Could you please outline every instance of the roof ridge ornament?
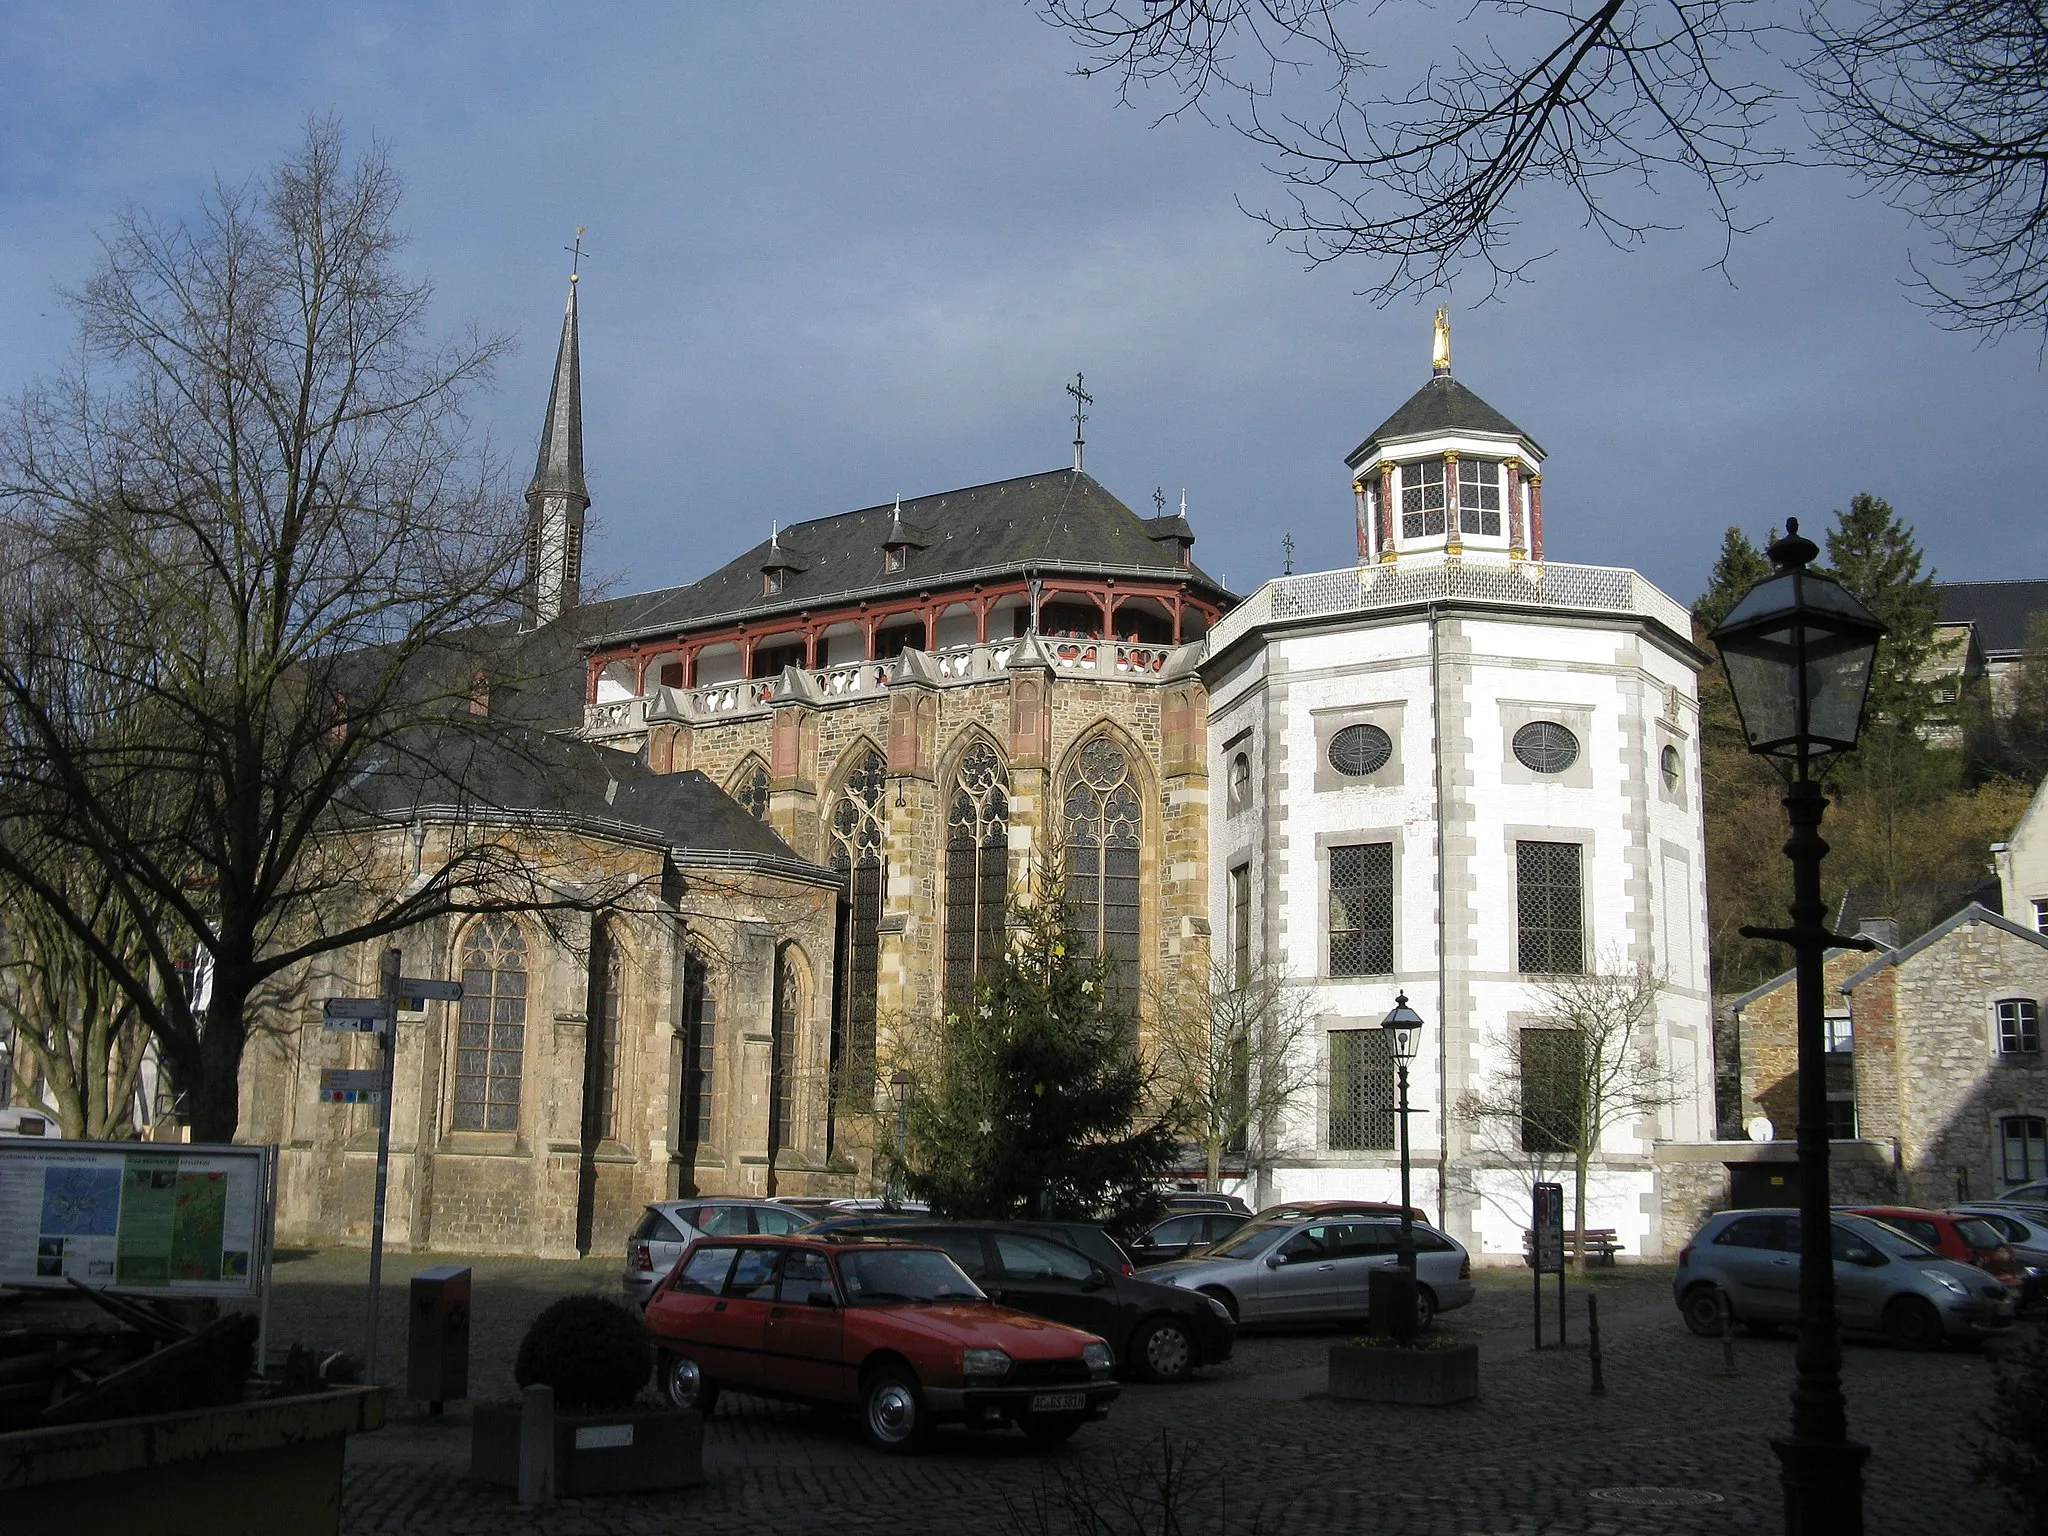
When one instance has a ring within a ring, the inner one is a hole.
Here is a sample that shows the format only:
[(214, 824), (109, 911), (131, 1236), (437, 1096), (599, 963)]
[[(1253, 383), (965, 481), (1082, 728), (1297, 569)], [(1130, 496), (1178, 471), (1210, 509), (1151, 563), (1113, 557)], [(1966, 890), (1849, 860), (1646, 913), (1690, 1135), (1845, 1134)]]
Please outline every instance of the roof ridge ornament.
[(1066, 386), (1066, 390), (1075, 400), (1074, 420), (1076, 435), (1073, 443), (1074, 451), (1074, 472), (1083, 472), (1085, 446), (1083, 428), (1088, 417), (1084, 408), (1094, 403), (1094, 397), (1083, 387), (1083, 375), (1077, 372), (1074, 382)]
[(1448, 306), (1439, 306), (1435, 312), (1433, 331), (1432, 360), (1432, 377), (1449, 377), (1451, 373), (1450, 324)]

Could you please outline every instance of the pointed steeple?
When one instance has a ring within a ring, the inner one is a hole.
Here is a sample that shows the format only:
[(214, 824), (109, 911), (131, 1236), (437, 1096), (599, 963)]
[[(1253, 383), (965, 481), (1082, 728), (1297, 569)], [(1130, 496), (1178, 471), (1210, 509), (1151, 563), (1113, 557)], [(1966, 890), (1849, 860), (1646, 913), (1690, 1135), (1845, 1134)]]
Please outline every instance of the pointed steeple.
[(577, 301), (578, 274), (572, 273), (548, 406), (539, 443), (535, 473), (525, 495), (529, 508), (527, 606), (530, 623), (548, 623), (579, 602), (585, 516), (590, 503), (584, 476)]

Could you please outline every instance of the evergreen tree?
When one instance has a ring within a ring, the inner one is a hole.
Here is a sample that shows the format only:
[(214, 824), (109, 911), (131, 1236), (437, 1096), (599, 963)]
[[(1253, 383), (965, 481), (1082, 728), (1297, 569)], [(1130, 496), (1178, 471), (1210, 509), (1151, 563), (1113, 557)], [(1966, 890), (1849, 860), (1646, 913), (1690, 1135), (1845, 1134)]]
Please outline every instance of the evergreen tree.
[(1753, 585), (1770, 574), (1771, 568), (1768, 558), (1738, 525), (1731, 525), (1725, 530), (1722, 546), (1711, 573), (1707, 589), (1693, 605), (1695, 624), (1703, 631), (1710, 631), (1720, 623)]
[(969, 1005), (944, 1020), (928, 1059), (917, 1063), (906, 1114), (907, 1139), (899, 1171), (904, 1188), (942, 1214), (967, 1218), (1135, 1219), (1156, 1203), (1155, 1186), (1175, 1161), (1176, 1108), (1151, 1105), (1151, 1085), (1137, 1046), (1136, 1019), (1105, 1000), (1106, 967), (1083, 953), (1056, 876), (1043, 879), (1036, 901), (1013, 908), (1008, 950), (979, 978)]
[(1836, 509), (1837, 526), (1825, 537), (1830, 572), (1888, 628), (1874, 667), (1869, 697), (1869, 715), (1894, 721), (1911, 732), (1924, 723), (1932, 702), (1932, 686), (1919, 675), (1932, 653), (1940, 603), (1931, 574), (1922, 575), (1922, 555), (1911, 527), (1903, 523), (1886, 500), (1858, 491), (1846, 512)]

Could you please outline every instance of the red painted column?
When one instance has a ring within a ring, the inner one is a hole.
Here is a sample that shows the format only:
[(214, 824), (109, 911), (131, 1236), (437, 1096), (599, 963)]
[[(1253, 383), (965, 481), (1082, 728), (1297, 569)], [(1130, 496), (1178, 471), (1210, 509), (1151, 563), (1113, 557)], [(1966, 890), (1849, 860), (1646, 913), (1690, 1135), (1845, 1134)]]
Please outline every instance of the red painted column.
[(1383, 462), (1380, 467), (1381, 488), (1379, 516), (1378, 559), (1383, 562), (1391, 562), (1395, 557), (1394, 523), (1395, 467), (1391, 462)]
[(598, 681), (603, 665), (602, 660), (593, 656), (587, 666), (586, 705), (595, 704)]
[(1541, 494), (1542, 477), (1540, 472), (1531, 472), (1528, 482), (1530, 489), (1531, 511), (1530, 554), (1533, 559), (1540, 561), (1544, 558), (1543, 521)]
[(1184, 594), (1174, 593), (1171, 599), (1172, 625), (1172, 643), (1178, 645), (1182, 643), (1182, 619), (1184, 603)]
[(1510, 458), (1505, 462), (1509, 519), (1508, 525), (1510, 558), (1522, 558), (1526, 549), (1521, 484), (1521, 465), (1518, 459)]
[(1358, 562), (1362, 565), (1370, 563), (1373, 557), (1372, 548), (1372, 530), (1369, 526), (1369, 503), (1364, 478), (1354, 480), (1356, 536)]
[(805, 628), (805, 665), (807, 669), (817, 668), (818, 631), (815, 625)]
[(993, 599), (978, 596), (974, 601), (977, 628), (976, 639), (977, 644), (987, 643), (988, 638), (988, 615)]
[(934, 603), (925, 604), (921, 611), (925, 632), (925, 643), (923, 648), (927, 653), (936, 650), (936, 634), (939, 615), (938, 605)]
[(636, 697), (644, 697), (646, 693), (645, 680), (647, 659), (640, 646), (635, 646), (633, 654), (635, 682), (634, 693)]
[(871, 661), (875, 659), (875, 640), (878, 623), (878, 617), (872, 614), (862, 613), (861, 618), (864, 634), (864, 659)]
[(749, 680), (752, 676), (752, 663), (757, 642), (756, 637), (742, 634), (738, 639), (741, 655), (741, 677)]
[(1462, 546), (1461, 510), (1459, 498), (1458, 471), (1459, 454), (1455, 451), (1447, 451), (1444, 455), (1445, 485), (1445, 534), (1447, 550), (1456, 550)]

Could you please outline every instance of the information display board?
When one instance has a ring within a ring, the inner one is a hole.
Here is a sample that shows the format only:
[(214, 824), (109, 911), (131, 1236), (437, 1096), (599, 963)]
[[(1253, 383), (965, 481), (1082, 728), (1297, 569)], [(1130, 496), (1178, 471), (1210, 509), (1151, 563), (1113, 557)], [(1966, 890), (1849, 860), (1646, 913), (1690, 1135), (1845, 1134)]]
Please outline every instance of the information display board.
[(0, 1138), (0, 1285), (62, 1287), (72, 1280), (96, 1288), (178, 1295), (256, 1298), (264, 1292), (272, 1218), (272, 1148), (265, 1146), (206, 1146)]
[(1563, 1273), (1565, 1268), (1564, 1224), (1564, 1191), (1560, 1183), (1538, 1182), (1533, 1189), (1532, 1233), (1534, 1266), (1538, 1273)]

